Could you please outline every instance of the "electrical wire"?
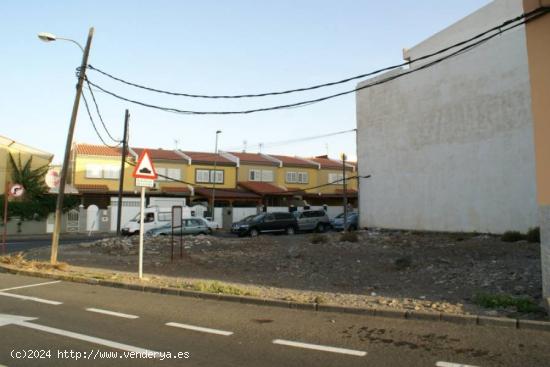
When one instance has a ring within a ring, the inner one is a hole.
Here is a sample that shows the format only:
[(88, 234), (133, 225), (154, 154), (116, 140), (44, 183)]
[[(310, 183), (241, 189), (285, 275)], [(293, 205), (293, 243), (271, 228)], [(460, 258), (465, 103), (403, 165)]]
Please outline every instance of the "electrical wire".
[(540, 7), (528, 13), (523, 14), (508, 20), (498, 25), (467, 39), (429, 54), (424, 55), (414, 60), (407, 61), (397, 64), (362, 74), (346, 78), (341, 80), (299, 88), (273, 92), (268, 92), (253, 94), (225, 95), (205, 95), (181, 92), (176, 92), (164, 90), (146, 86), (125, 80), (93, 66), (88, 64), (88, 68), (114, 80), (130, 86), (153, 92), (175, 96), (179, 96), (195, 98), (218, 99), (225, 99), (248, 98), (271, 96), (281, 95), (307, 91), (333, 86), (368, 77), (384, 72), (400, 68), (444, 53), (454, 48), (459, 47), (476, 40), (492, 32), (498, 31), (500, 34), (503, 28), (511, 24), (538, 14), (543, 14), (548, 12), (548, 7)]
[(107, 144), (103, 138), (98, 130), (91, 113), (88, 102), (85, 95), (84, 91), (82, 91), (82, 96), (85, 106), (88, 115), (91, 123), (96, 134), (102, 143), (106, 146), (110, 148), (116, 149), (120, 146), (121, 142), (120, 142), (116, 145), (115, 146)]
[(314, 99), (289, 104), (237, 111), (202, 111), (184, 110), (172, 107), (168, 107), (160, 106), (131, 99), (120, 95), (105, 89), (98, 85), (90, 81), (89, 83), (100, 90), (118, 99), (145, 107), (170, 112), (189, 115), (230, 115), (247, 114), (285, 109), (297, 107), (301, 107), (335, 98), (357, 92), (377, 85), (384, 84), (388, 82), (425, 69), (468, 51), (488, 41), (493, 38), (522, 25), (549, 12), (550, 8), (539, 8), (539, 11), (530, 16), (526, 18), (521, 22), (504, 29), (500, 28), (499, 32), (477, 41), (445, 56), (420, 66), (414, 69), (409, 69), (371, 83), (345, 91)]
[[(247, 149), (253, 150), (256, 148), (270, 148), (278, 146), (290, 144), (318, 139), (328, 137), (344, 134), (357, 131), (357, 129), (349, 129), (351, 130), (346, 130), (330, 133), (319, 135), (300, 138), (292, 139), (284, 141), (273, 142), (269, 143), (261, 143), (253, 145), (247, 145)], [(239, 149), (242, 147), (232, 147), (224, 149), (224, 151), (230, 151)]]
[(104, 121), (100, 112), (99, 107), (92, 89), (87, 79), (88, 78), (85, 78), (88, 88), (93, 100), (97, 114), (104, 129), (108, 136), (112, 141), (116, 143), (120, 143), (121, 141), (114, 138), (113, 137), (109, 131)]

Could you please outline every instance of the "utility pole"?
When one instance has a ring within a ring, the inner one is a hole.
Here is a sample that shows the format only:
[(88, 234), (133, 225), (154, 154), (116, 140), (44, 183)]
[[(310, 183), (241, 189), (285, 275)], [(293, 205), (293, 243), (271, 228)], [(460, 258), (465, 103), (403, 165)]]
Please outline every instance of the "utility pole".
[(128, 147), (128, 127), (130, 115), (128, 109), (126, 109), (125, 114), (125, 118), (123, 136), (123, 141), (122, 152), (120, 173), (119, 180), (118, 202), (117, 211), (117, 229), (116, 231), (118, 237), (121, 233), (121, 220), (123, 201), (123, 192), (125, 169), (125, 160), (127, 155)]
[(4, 210), (3, 225), (2, 246), (2, 253), (4, 254), (6, 253), (7, 233), (8, 211), (9, 188), (10, 186), (6, 176), (4, 195)]
[(347, 158), (345, 153), (342, 153), (341, 157), (342, 159), (343, 184), (343, 211), (344, 215), (343, 224), (343, 232), (347, 231), (347, 219), (348, 215), (347, 210), (347, 195), (346, 174), (346, 158)]
[(77, 115), (86, 71), (91, 44), (94, 32), (94, 28), (92, 26), (89, 30), (87, 41), (83, 54), (78, 81), (76, 88), (76, 93), (72, 111), (70, 123), (67, 138), (63, 163), (60, 175), (59, 190), (56, 203), (54, 231), (53, 229), (51, 248), (51, 263), (56, 265), (58, 252), (60, 231), (61, 227), (62, 211), (65, 188), (70, 160), (71, 150)]
[(217, 177), (217, 171), (218, 149), (218, 136), (222, 131), (217, 129), (216, 133), (215, 144), (215, 151), (214, 170), (214, 174), (213, 187), (211, 200), (212, 200), (211, 208), (212, 220), (214, 223), (215, 219), (215, 193)]

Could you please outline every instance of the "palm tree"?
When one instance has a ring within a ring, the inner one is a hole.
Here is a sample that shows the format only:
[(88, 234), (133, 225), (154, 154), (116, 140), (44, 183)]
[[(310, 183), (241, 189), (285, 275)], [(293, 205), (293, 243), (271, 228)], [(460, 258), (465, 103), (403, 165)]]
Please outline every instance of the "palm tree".
[(32, 156), (27, 160), (25, 164), (22, 164), (21, 159), (21, 154), (19, 154), (17, 161), (10, 152), (10, 160), (12, 168), (12, 182), (21, 184), (25, 189), (25, 200), (28, 201), (41, 198), (48, 192), (48, 188), (45, 182), (45, 176), (49, 168), (47, 165), (32, 169)]

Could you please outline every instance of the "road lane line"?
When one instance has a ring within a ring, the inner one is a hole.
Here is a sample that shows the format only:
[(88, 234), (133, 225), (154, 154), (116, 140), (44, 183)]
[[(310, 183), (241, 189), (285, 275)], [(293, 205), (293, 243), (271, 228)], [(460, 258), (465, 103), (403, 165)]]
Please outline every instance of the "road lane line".
[(61, 305), (62, 303), (63, 302), (54, 301), (35, 297), (19, 295), (17, 294), (8, 293), (0, 292), (0, 296), (4, 296), (21, 299), (23, 300), (27, 300), (53, 305)]
[(139, 316), (128, 314), (121, 313), (107, 310), (95, 308), (87, 308), (84, 310), (91, 312), (99, 313), (108, 315), (113, 316), (131, 319), (135, 319), (139, 318)]
[(19, 289), (25, 288), (34, 287), (51, 284), (59, 283), (62, 281), (53, 281), (49, 282), (45, 282), (27, 285), (14, 287), (2, 289), (0, 289), (0, 292), (2, 292)]
[(447, 362), (443, 361), (439, 361), (436, 363), (436, 367), (478, 367), (476, 366), (470, 365), (457, 363)]
[(74, 332), (47, 326), (36, 324), (28, 321), (36, 320), (37, 318), (12, 315), (0, 314), (0, 326), (12, 324), (41, 331), (52, 334), (58, 335), (91, 343), (125, 351), (138, 353), (141, 354), (153, 355), (157, 357), (161, 355), (159, 352), (154, 351), (138, 347), (109, 340)]
[(355, 356), (359, 356), (361, 357), (367, 355), (367, 352), (342, 348), (327, 346), (305, 343), (278, 339), (273, 340), (273, 344), (283, 345), (288, 346), (316, 350), (344, 354)]
[(164, 325), (175, 327), (191, 330), (196, 331), (214, 334), (226, 336), (229, 336), (233, 334), (233, 332), (214, 329), (196, 326), (185, 324), (177, 323), (173, 322), (169, 322)]

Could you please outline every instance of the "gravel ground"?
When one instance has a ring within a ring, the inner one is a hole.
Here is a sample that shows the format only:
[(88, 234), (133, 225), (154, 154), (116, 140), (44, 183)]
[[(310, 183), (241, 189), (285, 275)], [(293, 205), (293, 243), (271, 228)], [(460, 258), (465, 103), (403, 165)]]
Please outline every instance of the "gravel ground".
[[(263, 235), (256, 238), (239, 238), (226, 235), (183, 237), (184, 257), (179, 259), (179, 242), (176, 246), (176, 260), (170, 261), (170, 237), (146, 239), (144, 268), (151, 281), (168, 285), (175, 280), (205, 280), (220, 281), (245, 289), (252, 294), (262, 297), (363, 307), (379, 307), (455, 313), (475, 313), (540, 319), (546, 317), (543, 313), (519, 314), (515, 308), (483, 309), (473, 303), (475, 294), (502, 294), (531, 297), (536, 303), (541, 303), (540, 245), (525, 242), (503, 243), (498, 237), (485, 235), (427, 233), (373, 230), (356, 232), (359, 242), (342, 241), (340, 233), (285, 235)], [(107, 270), (119, 277), (128, 277), (137, 270), (137, 237), (120, 239), (112, 238), (76, 245), (64, 245), (60, 250), (60, 259), (73, 266)], [(46, 260), (49, 255), (48, 247), (28, 251), (26, 258)], [(324, 242), (312, 243), (313, 238)]]

